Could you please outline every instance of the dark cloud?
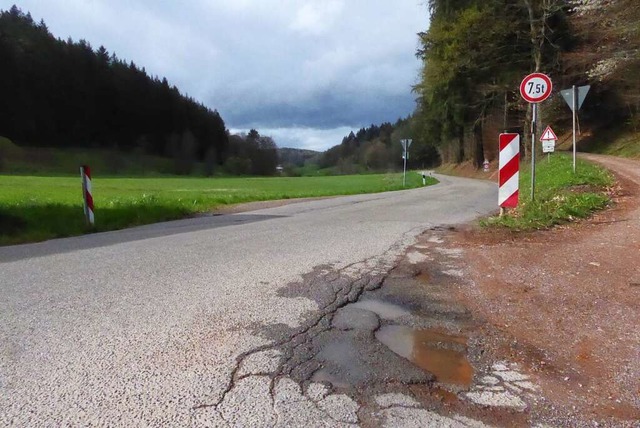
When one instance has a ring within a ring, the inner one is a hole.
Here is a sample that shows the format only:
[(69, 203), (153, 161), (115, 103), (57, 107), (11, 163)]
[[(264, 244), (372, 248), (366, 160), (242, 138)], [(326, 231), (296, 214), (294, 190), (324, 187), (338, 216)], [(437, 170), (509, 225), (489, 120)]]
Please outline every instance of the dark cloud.
[[(43, 18), (54, 35), (61, 38), (86, 39), (95, 47), (102, 45), (122, 58), (133, 61), (153, 75), (167, 78), (183, 92), (219, 111), (230, 128), (258, 127), (277, 130), (280, 134), (306, 136), (296, 144), (320, 146), (319, 138), (326, 138), (324, 145), (328, 147), (340, 141), (329, 141), (343, 126), (356, 128), (405, 116), (415, 108), (410, 86), (416, 81), (419, 63), (414, 54), (417, 44), (417, 32), (425, 30), (428, 23), (426, 8), (422, 0), (405, 0), (394, 2), (385, 0), (193, 0), (186, 2), (147, 0), (22, 0), (19, 6), (38, 20)], [(0, 0), (0, 8), (9, 9), (12, 3)], [(313, 138), (313, 129), (319, 129)]]
[(326, 92), (303, 103), (283, 103), (277, 100), (268, 100), (253, 107), (246, 106), (242, 109), (232, 109), (220, 112), (226, 120), (238, 127), (248, 128), (255, 127), (285, 127), (290, 126), (326, 129), (338, 127), (370, 124), (374, 123), (378, 124), (386, 121), (393, 122), (401, 116), (405, 116), (412, 111), (415, 103), (412, 98), (401, 94), (380, 96), (364, 94), (360, 95), (346, 96), (330, 92)]

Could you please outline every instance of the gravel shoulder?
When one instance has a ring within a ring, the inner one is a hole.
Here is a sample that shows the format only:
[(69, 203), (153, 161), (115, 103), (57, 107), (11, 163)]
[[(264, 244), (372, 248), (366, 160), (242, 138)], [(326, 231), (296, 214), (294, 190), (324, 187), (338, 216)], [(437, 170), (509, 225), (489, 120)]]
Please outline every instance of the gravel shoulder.
[(470, 281), (458, 289), (459, 297), (475, 316), (486, 321), (504, 339), (487, 343), (488, 351), (504, 355), (526, 367), (536, 377), (544, 395), (554, 407), (577, 420), (603, 421), (607, 426), (639, 426), (640, 417), (640, 272), (640, 161), (585, 154), (588, 159), (611, 169), (618, 181), (611, 208), (579, 223), (526, 234), (515, 234), (507, 231), (481, 230), (472, 227), (452, 233), (447, 240), (452, 247), (463, 248)]

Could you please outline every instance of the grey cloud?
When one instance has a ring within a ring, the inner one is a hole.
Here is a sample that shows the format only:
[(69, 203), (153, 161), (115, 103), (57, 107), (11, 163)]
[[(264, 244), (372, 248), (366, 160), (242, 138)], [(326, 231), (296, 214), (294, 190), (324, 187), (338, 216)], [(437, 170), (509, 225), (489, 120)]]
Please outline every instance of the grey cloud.
[[(242, 128), (252, 126), (276, 129), (308, 127), (331, 129), (343, 126), (359, 127), (384, 121), (392, 121), (411, 112), (415, 106), (410, 88), (418, 75), (419, 63), (414, 54), (417, 44), (417, 32), (425, 30), (428, 24), (427, 10), (422, 0), (405, 0), (393, 2), (386, 0), (194, 0), (187, 2), (144, 0), (133, 2), (126, 0), (23, 0), (19, 6), (33, 15), (34, 19), (44, 19), (55, 36), (87, 39), (94, 47), (104, 45), (110, 51), (145, 68), (149, 74), (166, 77), (182, 91), (221, 113), (228, 127)], [(1, 0), (0, 8), (7, 9), (12, 5)], [(340, 142), (326, 140), (327, 146)]]
[(298, 126), (328, 129), (340, 126), (361, 126), (388, 121), (393, 122), (400, 117), (409, 114), (413, 107), (413, 100), (402, 95), (388, 95), (384, 97), (384, 104), (380, 105), (379, 100), (374, 94), (363, 94), (351, 96), (337, 94), (333, 92), (326, 92), (312, 98), (308, 103), (283, 103), (276, 100), (272, 101), (266, 100), (258, 103), (252, 108), (247, 106), (241, 110), (237, 109), (221, 110), (223, 117), (230, 123), (234, 123), (243, 128), (250, 128)]

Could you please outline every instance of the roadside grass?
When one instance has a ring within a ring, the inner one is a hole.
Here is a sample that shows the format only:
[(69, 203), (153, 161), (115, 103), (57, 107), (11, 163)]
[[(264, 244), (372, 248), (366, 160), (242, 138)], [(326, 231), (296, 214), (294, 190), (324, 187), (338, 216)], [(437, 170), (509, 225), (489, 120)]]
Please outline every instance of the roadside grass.
[(578, 159), (576, 175), (572, 171), (572, 156), (560, 153), (554, 153), (549, 159), (545, 157), (538, 162), (536, 169), (536, 187), (535, 200), (531, 201), (531, 170), (524, 165), (520, 172), (520, 180), (519, 205), (516, 209), (510, 210), (503, 217), (491, 217), (481, 221), (481, 225), (487, 227), (504, 227), (520, 231), (524, 231), (547, 228), (554, 225), (568, 222), (578, 218), (586, 218), (595, 211), (603, 209), (608, 205), (609, 201), (606, 191), (614, 182), (614, 178), (607, 170), (592, 163)]
[[(0, 246), (123, 228), (181, 218), (214, 211), (222, 206), (257, 201), (358, 194), (402, 190), (402, 174), (369, 174), (364, 175), (323, 177), (217, 178), (107, 178), (93, 177), (92, 185), (95, 208), (96, 225), (91, 229), (84, 223), (80, 177), (0, 176)], [(422, 178), (418, 173), (407, 173), (407, 188), (422, 187)], [(428, 177), (428, 185), (438, 183), (434, 178)]]

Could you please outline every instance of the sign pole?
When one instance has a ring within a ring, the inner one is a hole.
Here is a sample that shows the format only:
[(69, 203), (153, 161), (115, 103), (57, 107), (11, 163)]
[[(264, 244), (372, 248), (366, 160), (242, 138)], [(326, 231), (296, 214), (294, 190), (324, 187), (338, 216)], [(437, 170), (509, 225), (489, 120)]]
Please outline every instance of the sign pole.
[(407, 154), (406, 141), (407, 140), (403, 141), (404, 152), (403, 157), (403, 187), (406, 187), (406, 176), (407, 158)]
[(572, 101), (573, 119), (573, 173), (576, 174), (576, 139), (577, 105), (577, 89), (575, 85), (573, 85), (572, 90), (573, 97)]
[(529, 75), (524, 78), (520, 85), (520, 93), (524, 100), (532, 104), (531, 143), (531, 200), (533, 201), (535, 197), (535, 175), (536, 141), (535, 137), (538, 112), (537, 104), (547, 99), (551, 94), (553, 88), (553, 84), (550, 78), (544, 74), (535, 72)]
[(572, 85), (572, 87), (568, 89), (562, 90), (560, 92), (567, 105), (572, 109), (573, 115), (573, 173), (576, 174), (577, 164), (577, 128), (578, 112), (582, 105), (591, 87), (590, 85), (580, 86)]
[(403, 187), (406, 187), (406, 174), (408, 155), (408, 151), (411, 144), (413, 140), (411, 139), (403, 139), (401, 140), (400, 140), (403, 150)]
[(531, 200), (533, 201), (535, 198), (535, 169), (536, 156), (535, 152), (536, 140), (535, 136), (536, 134), (537, 112), (537, 103), (533, 103), (532, 107), (533, 111), (531, 128)]

